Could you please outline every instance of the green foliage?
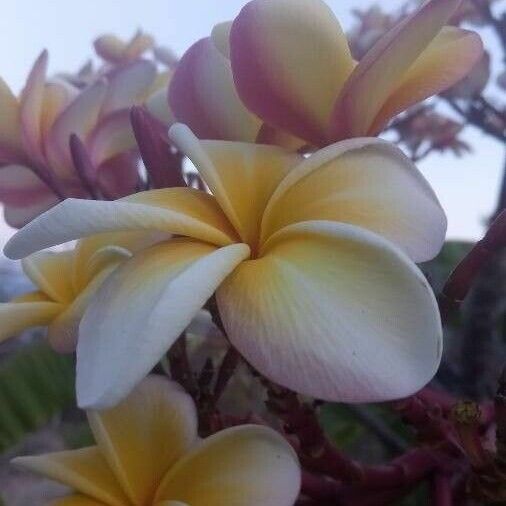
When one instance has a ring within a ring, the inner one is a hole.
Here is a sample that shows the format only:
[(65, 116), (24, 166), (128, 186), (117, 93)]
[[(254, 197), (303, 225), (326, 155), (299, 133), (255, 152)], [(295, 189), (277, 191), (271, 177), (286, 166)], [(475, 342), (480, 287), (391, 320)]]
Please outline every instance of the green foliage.
[(20, 441), (28, 433), (34, 431), (46, 423), (53, 417), (74, 404), (74, 370), (72, 357), (59, 355), (54, 352), (44, 343), (36, 343), (25, 347), (0, 364), (0, 452)]
[(416, 487), (413, 491), (397, 503), (396, 502), (396, 506), (425, 506), (430, 503), (429, 494), (429, 488), (427, 482), (423, 482)]
[(63, 425), (61, 431), (66, 449), (77, 449), (94, 445), (95, 443), (90, 427), (86, 421), (76, 421), (73, 423)]
[(363, 434), (364, 430), (361, 424), (357, 422), (356, 417), (342, 404), (334, 404), (328, 403), (322, 406), (320, 413), (320, 422), (330, 440), (338, 447), (342, 449), (348, 447)]

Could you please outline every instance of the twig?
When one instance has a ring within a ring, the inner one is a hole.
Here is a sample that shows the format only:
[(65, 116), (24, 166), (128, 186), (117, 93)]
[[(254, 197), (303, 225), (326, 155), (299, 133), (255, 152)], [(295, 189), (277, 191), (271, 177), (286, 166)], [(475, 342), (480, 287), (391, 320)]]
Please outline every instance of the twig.
[(240, 356), (236, 349), (231, 346), (227, 351), (218, 370), (217, 378), (216, 381), (212, 396), (214, 405), (219, 400), (235, 371), (240, 361)]
[(452, 495), (451, 483), (450, 479), (446, 474), (440, 473), (436, 473), (433, 479), (432, 488), (432, 497), (433, 499), (431, 503), (434, 506), (452, 506), (453, 502)]
[[(455, 100), (443, 96), (442, 98), (448, 103), (451, 108), (471, 124), (479, 128), (502, 143), (506, 142), (506, 135), (504, 126), (501, 128), (496, 126), (486, 119), (490, 111), (487, 112), (483, 107), (480, 107), (476, 104), (471, 104), (468, 110), (463, 109)], [(499, 115), (500, 121), (502, 119)]]
[(199, 389), (196, 381), (191, 369), (187, 353), (186, 342), (186, 337), (184, 332), (176, 341), (171, 348), (168, 355), (170, 370), (172, 378), (179, 382), (194, 399), (197, 399), (199, 394)]

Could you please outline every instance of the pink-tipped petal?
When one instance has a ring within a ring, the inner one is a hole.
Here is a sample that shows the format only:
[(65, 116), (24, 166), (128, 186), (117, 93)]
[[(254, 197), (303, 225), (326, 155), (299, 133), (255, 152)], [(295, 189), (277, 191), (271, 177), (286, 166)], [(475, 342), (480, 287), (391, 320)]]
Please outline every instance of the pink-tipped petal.
[(436, 37), (454, 13), (461, 0), (431, 0), (384, 35), (366, 54), (351, 74), (335, 105), (330, 122), (329, 137), (334, 140), (368, 135), (380, 111), (412, 66)]
[(130, 121), (130, 113), (128, 109), (122, 109), (110, 113), (100, 121), (90, 134), (87, 143), (92, 161), (97, 166), (106, 161), (122, 153), (132, 150), (136, 148), (136, 143)]
[(169, 104), (177, 120), (190, 126), (197, 136), (202, 139), (221, 139), (254, 142), (262, 123), (247, 110), (240, 100), (235, 89), (229, 60), (219, 51), (210, 38), (206, 38), (197, 42), (184, 54), (177, 67), (169, 88)]
[(372, 124), (369, 131), (369, 135), (375, 135), (381, 132), (391, 118), (411, 106), (447, 89), (464, 78), (471, 70), (483, 54), (483, 45), (480, 36), (473, 32), (453, 27), (445, 27), (414, 63), (399, 83), (389, 99), (385, 103)]
[(26, 147), (30, 155), (35, 161), (40, 162), (43, 160), (41, 141), (41, 118), (42, 114), (45, 90), (45, 85), (48, 62), (48, 55), (47, 51), (43, 51), (34, 64), (28, 78), (20, 98), (20, 113), (23, 136)]
[(327, 124), (334, 103), (354, 64), (343, 32), (336, 18), (328, 6), (320, 0), (253, 0), (245, 6), (233, 24), (230, 36), (230, 51), (232, 68), (235, 82), (239, 95), (246, 106), (268, 124), (285, 130), (315, 145), (324, 144)]
[(59, 115), (72, 101), (78, 93), (78, 90), (68, 83), (61, 81), (46, 83), (44, 93), (44, 101), (41, 116), (41, 134), (44, 143), (46, 139), (55, 120)]
[(71, 134), (77, 134), (81, 139), (85, 140), (92, 129), (95, 125), (99, 116), (101, 107), (107, 90), (105, 83), (101, 81), (94, 84), (81, 92), (63, 111), (55, 121), (51, 129), (48, 140), (48, 155), (54, 169), (63, 175), (68, 175), (71, 164), (69, 144)]
[(102, 116), (114, 111), (130, 107), (140, 102), (144, 99), (147, 92), (154, 83), (156, 76), (156, 68), (152, 62), (141, 60), (132, 63), (120, 69), (112, 74), (109, 81), (107, 93), (101, 111)]
[(29, 168), (16, 165), (10, 165), (0, 169), (0, 200), (4, 206), (5, 219), (10, 226), (17, 228), (24, 226), (27, 222), (48, 209), (58, 202), (58, 198)]
[(13, 161), (17, 154), (22, 151), (20, 135), (20, 114), (18, 101), (4, 80), (0, 77), (0, 109), (2, 113), (0, 117), (0, 163), (4, 163), (8, 161)]
[(137, 153), (125, 152), (108, 159), (99, 166), (97, 172), (98, 184), (104, 194), (109, 198), (120, 198), (134, 193), (139, 184), (139, 176), (138, 167), (139, 159)]

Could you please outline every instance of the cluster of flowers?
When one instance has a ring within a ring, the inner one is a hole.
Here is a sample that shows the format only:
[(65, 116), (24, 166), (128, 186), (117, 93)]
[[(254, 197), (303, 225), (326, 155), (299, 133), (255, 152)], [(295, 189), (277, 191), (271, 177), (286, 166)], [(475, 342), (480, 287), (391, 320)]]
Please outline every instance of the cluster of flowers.
[[(77, 393), (79, 405), (87, 409), (98, 447), (61, 454), (22, 459), (20, 464), (70, 485), (77, 493), (57, 505), (135, 504), (182, 505), (290, 505), (297, 497), (300, 475), (296, 458), (287, 443), (271, 429), (248, 426), (227, 430), (197, 442), (195, 407), (178, 387), (159, 378), (146, 377), (213, 294), (227, 338), (251, 366), (268, 379), (301, 394), (332, 401), (363, 402), (402, 398), (422, 388), (435, 375), (442, 353), (441, 320), (433, 292), (416, 264), (433, 258), (443, 245), (447, 221), (435, 194), (410, 159), (394, 145), (376, 138), (394, 116), (428, 97), (446, 90), (466, 76), (483, 54), (478, 35), (446, 24), (459, 8), (460, 0), (432, 0), (394, 25), (355, 61), (337, 19), (321, 0), (251, 0), (233, 22), (216, 26), (211, 36), (195, 43), (177, 64), (167, 51), (155, 50), (156, 61), (144, 58), (154, 41), (140, 33), (128, 45), (110, 36), (98, 40), (95, 47), (106, 63), (97, 73), (85, 69), (77, 75), (46, 80), (47, 54), (38, 59), (18, 100), (1, 81), (0, 194), (9, 224), (25, 225), (4, 248), (8, 257), (23, 260), (23, 268), (37, 289), (0, 307), (0, 340), (33, 326), (47, 325), (50, 344), (59, 352), (77, 351)], [(139, 151), (150, 160), (160, 146), (188, 157), (199, 171), (200, 188), (178, 186), (161, 188), (139, 171)], [(135, 142), (143, 137), (142, 122), (131, 127), (130, 109), (143, 104), (152, 114), (152, 146)], [(41, 253), (42, 249), (75, 240), (73, 249)]]

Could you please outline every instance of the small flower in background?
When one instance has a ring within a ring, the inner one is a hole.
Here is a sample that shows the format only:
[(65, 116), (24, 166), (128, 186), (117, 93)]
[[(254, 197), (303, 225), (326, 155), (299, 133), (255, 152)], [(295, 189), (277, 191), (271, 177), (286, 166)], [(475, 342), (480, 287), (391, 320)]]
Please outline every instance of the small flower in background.
[(125, 64), (137, 60), (142, 57), (145, 52), (154, 48), (155, 41), (153, 37), (140, 31), (139, 31), (127, 42), (112, 34), (106, 34), (96, 39), (94, 45), (96, 52), (104, 61), (113, 66)]
[(109, 504), (117, 506), (225, 506), (291, 506), (298, 496), (301, 478), (297, 456), (288, 443), (271, 428), (253, 425), (244, 425), (224, 430), (204, 439), (198, 438), (196, 408), (191, 398), (177, 384), (156, 376), (149, 376), (119, 405), (108, 411), (88, 411), (88, 418), (96, 443), (93, 447), (38, 456), (15, 458), (14, 464), (64, 484), (72, 489), (72, 494), (52, 502), (51, 506), (67, 506)]
[(410, 154), (411, 160), (418, 161), (424, 158), (434, 151), (450, 151), (457, 156), (460, 156), (467, 152), (471, 152), (471, 146), (459, 137), (465, 125), (438, 112), (434, 111), (432, 107), (425, 105), (412, 109), (411, 113), (402, 118), (397, 122), (393, 126), (398, 134), (398, 141), (404, 145)]
[(115, 202), (68, 200), (26, 225), (4, 249), (10, 258), (20, 258), (44, 247), (103, 232), (131, 230), (162, 231), (180, 236), (139, 252), (115, 271), (95, 296), (81, 323), (77, 352), (77, 390), (81, 406), (109, 407), (122, 398), (150, 371), (215, 291), (221, 318), (230, 341), (256, 369), (278, 384), (317, 398), (353, 402), (378, 401), (406, 396), (424, 386), (435, 374), (441, 355), (441, 326), (437, 305), (425, 278), (413, 263), (435, 257), (444, 242), (446, 218), (431, 188), (410, 161), (391, 144), (373, 138), (343, 141), (317, 152), (308, 159), (277, 147), (218, 141), (200, 141), (183, 125), (174, 125), (169, 133), (174, 144), (193, 161), (213, 195), (187, 188), (172, 188), (140, 193)]
[(210, 38), (200, 40), (187, 51), (179, 63), (169, 89), (169, 104), (177, 120), (188, 124), (200, 138), (224, 139), (265, 142), (300, 148), (305, 145), (323, 146), (344, 138), (378, 135), (391, 118), (415, 104), (450, 87), (464, 77), (480, 57), (482, 50), (481, 40), (476, 33), (444, 25), (453, 17), (460, 0), (432, 0), (402, 20), (375, 42), (358, 63), (352, 58), (346, 37), (331, 10), (321, 0), (253, 0), (247, 4), (233, 22), (216, 26)]
[(160, 234), (138, 236), (137, 233), (104, 234), (94, 239), (80, 241), (73, 250), (54, 252), (43, 252), (32, 255), (23, 260), (22, 267), (25, 274), (35, 286), (35, 291), (17, 297), (6, 303), (0, 303), (0, 342), (29, 328), (37, 326), (48, 326), (47, 336), (50, 344), (55, 351), (66, 353), (74, 351), (76, 346), (79, 322), (88, 304), (98, 288), (106, 278), (119, 264), (133, 253), (155, 242), (161, 238)]

